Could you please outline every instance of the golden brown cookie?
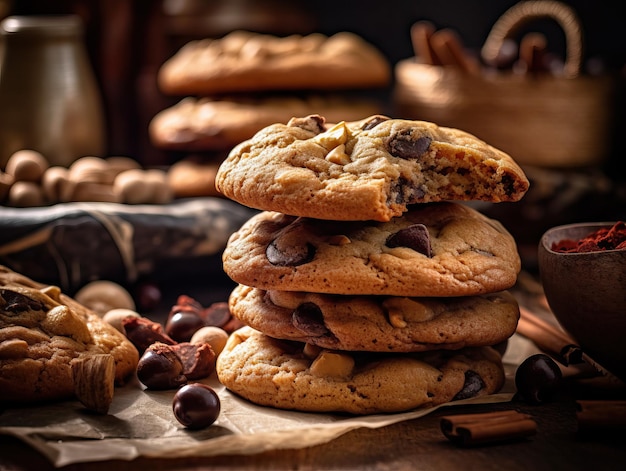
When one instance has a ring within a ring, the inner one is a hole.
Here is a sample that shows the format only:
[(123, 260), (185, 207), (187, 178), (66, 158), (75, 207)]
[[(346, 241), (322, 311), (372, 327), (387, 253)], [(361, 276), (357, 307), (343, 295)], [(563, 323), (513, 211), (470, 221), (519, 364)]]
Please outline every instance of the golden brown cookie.
[(138, 360), (138, 352), (126, 337), (101, 319), (97, 314), (60, 292), (59, 287), (43, 285), (0, 265), (0, 403), (8, 402), (27, 403), (73, 398), (75, 393), (72, 372), (72, 363), (77, 360), (84, 359), (101, 354), (111, 355), (115, 361), (115, 381), (120, 385), (135, 371)]
[(323, 349), (299, 342), (273, 339), (249, 327), (244, 327), (232, 334), (217, 361), (216, 370), (220, 381), (231, 391), (256, 404), (284, 409), (317, 412), (345, 412), (353, 414), (371, 414), (407, 411), (417, 408), (425, 408), (452, 401), (491, 394), (499, 391), (504, 382), (504, 371), (499, 353), (491, 347), (467, 348), (455, 351), (443, 350), (421, 353), (392, 354), (360, 352), (349, 353)]
[(519, 315), (518, 305), (514, 297), (506, 291), (471, 297), (419, 298), (384, 296), (348, 296), (271, 290), (267, 291), (240, 285), (233, 290), (230, 299), (230, 312), (244, 323), (274, 338), (305, 342), (325, 348), (340, 350), (380, 352), (414, 352), (441, 349), (458, 349), (469, 346), (492, 346), (504, 341), (515, 332)]
[(421, 297), (434, 296), (469, 296), (509, 289), (515, 284), (521, 265), (514, 239), (499, 222), (486, 217), (476, 210), (460, 203), (444, 202), (413, 206), (409, 212), (388, 222), (364, 221), (330, 221), (295, 217), (273, 212), (263, 212), (254, 216), (230, 237), (223, 254), (223, 269), (237, 283), (268, 290), (293, 291), (354, 295), (359, 294)]
[(219, 39), (209, 39), (195, 40), (188, 43), (161, 66), (158, 75), (159, 87), (164, 93), (174, 95), (195, 95), (202, 96), (235, 92), (278, 90), (332, 90), (383, 87), (389, 84), (391, 77), (391, 67), (388, 60), (378, 49), (355, 34), (347, 32), (340, 32), (329, 37), (319, 33), (282, 37), (243, 31), (234, 31)]
[(324, 116), (331, 122), (337, 122), (341, 120), (358, 120), (365, 116), (380, 112), (380, 106), (373, 102), (362, 99), (349, 99), (338, 96), (322, 96), (294, 97), (280, 96), (248, 98), (234, 97), (221, 99), (186, 97), (171, 107), (161, 111), (151, 120), (149, 128), (151, 141), (156, 147), (173, 150), (192, 151), (228, 151), (241, 142), (252, 137), (257, 132), (265, 127), (275, 123), (287, 123), (293, 116), (302, 116), (316, 113)]
[(216, 179), (216, 188), (227, 197), (252, 208), (321, 219), (386, 221), (405, 212), (408, 204), (453, 200), (462, 201), (477, 200), (491, 202), (517, 201), (524, 195), (530, 184), (522, 170), (509, 155), (460, 130), (440, 127), (432, 123), (373, 116), (356, 123), (341, 122), (330, 129), (326, 129), (324, 117), (319, 116), (291, 119), (287, 125), (277, 124), (266, 127), (252, 138), (235, 147), (221, 166)]

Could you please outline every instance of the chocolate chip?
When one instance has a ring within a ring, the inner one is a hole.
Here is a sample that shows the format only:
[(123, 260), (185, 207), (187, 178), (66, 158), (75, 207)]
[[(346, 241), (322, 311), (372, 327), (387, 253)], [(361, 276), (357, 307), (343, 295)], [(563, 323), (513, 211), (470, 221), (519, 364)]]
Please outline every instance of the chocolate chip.
[(369, 130), (374, 128), (379, 124), (388, 120), (389, 120), (389, 118), (381, 115), (375, 115), (377, 116), (373, 116), (367, 121), (363, 124), (361, 129), (364, 130)]
[(422, 224), (414, 224), (389, 236), (386, 242), (386, 245), (391, 248), (398, 247), (405, 247), (410, 248), (429, 257), (432, 257), (432, 249), (430, 243), (430, 236), (427, 227)]
[(324, 125), (325, 119), (318, 115), (310, 115), (303, 118), (291, 118), (288, 123), (288, 126), (293, 127), (299, 127), (303, 129), (311, 132), (315, 134), (320, 134), (326, 130)]
[(313, 303), (304, 303), (295, 309), (292, 314), (292, 322), (295, 327), (307, 335), (311, 336), (320, 337), (329, 334), (329, 331), (324, 324), (323, 319), (323, 315), (319, 307)]
[(4, 306), (0, 305), (1, 308), (8, 313), (17, 313), (29, 310), (32, 311), (46, 311), (44, 304), (38, 301), (32, 299), (18, 292), (6, 289), (0, 289), (0, 300), (4, 300)]
[(396, 134), (389, 138), (386, 144), (389, 151), (393, 156), (408, 160), (416, 160), (424, 154), (429, 149), (432, 139), (427, 136), (422, 136), (416, 139), (410, 134), (410, 130)]
[(485, 385), (479, 374), (471, 370), (467, 370), (465, 373), (465, 382), (463, 388), (454, 396), (453, 400), (460, 400), (469, 398), (477, 396), (480, 392), (485, 386)]
[(313, 258), (316, 251), (315, 246), (307, 242), (301, 240), (295, 232), (287, 232), (280, 235), (269, 244), (266, 250), (266, 257), (271, 264), (277, 266), (298, 266), (310, 262)]

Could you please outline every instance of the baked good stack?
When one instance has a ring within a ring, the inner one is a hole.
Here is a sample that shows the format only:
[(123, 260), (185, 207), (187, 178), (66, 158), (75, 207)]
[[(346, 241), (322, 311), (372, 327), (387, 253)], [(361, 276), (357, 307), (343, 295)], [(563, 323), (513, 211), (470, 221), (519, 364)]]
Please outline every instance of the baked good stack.
[(491, 220), (462, 202), (475, 200), (493, 202), (518, 201), (528, 189), (528, 181), (520, 167), (506, 154), (460, 130), (444, 128), (431, 123), (372, 116), (364, 120), (327, 126), (323, 117), (313, 115), (269, 126), (235, 147), (219, 168), (216, 187), (227, 197), (260, 211), (231, 236), (223, 255), (224, 271), (238, 284), (229, 299), (231, 313), (247, 325), (232, 335), (217, 361), (218, 378), (230, 390), (254, 403), (286, 409), (363, 414), (404, 411), (497, 392), (505, 382), (499, 347), (515, 332), (520, 309), (508, 290), (515, 284), (521, 265), (514, 239), (498, 221)]
[[(173, 164), (170, 174), (173, 187), (178, 196), (193, 196), (200, 192), (214, 192), (214, 184), (206, 185), (207, 177), (195, 178), (204, 167), (192, 164), (199, 162), (208, 164), (205, 170), (215, 173), (218, 165), (235, 145), (253, 136), (256, 132), (273, 123), (286, 123), (292, 117), (319, 113), (332, 122), (358, 119), (381, 111), (381, 105), (371, 92), (381, 90), (391, 82), (391, 67), (384, 55), (372, 45), (353, 33), (342, 32), (328, 37), (319, 33), (281, 37), (244, 31), (235, 31), (220, 38), (190, 41), (161, 66), (158, 76), (161, 92), (174, 97), (183, 97), (179, 102), (155, 115), (149, 126), (150, 139), (157, 148), (195, 155), (195, 161), (187, 156), (180, 165)], [(199, 183), (197, 188), (189, 184), (197, 179)]]

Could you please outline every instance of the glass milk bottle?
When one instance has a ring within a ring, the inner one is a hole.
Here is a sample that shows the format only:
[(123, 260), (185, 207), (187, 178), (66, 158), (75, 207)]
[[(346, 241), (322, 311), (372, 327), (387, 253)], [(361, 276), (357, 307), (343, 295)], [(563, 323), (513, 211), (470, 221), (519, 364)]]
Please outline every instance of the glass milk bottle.
[(7, 160), (11, 154), (20, 149), (31, 149), (39, 151), (54, 165), (68, 166), (77, 158), (87, 155), (103, 156), (105, 149), (105, 133), (102, 100), (83, 40), (84, 36), (83, 25), (79, 17), (74, 15), (44, 16), (11, 16), (0, 22), (0, 168), (4, 168)]

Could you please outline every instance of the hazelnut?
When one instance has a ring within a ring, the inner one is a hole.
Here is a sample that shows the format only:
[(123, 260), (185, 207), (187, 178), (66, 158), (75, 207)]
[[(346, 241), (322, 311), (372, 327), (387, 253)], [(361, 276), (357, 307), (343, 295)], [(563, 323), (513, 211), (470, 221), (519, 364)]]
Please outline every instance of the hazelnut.
[(107, 312), (113, 309), (120, 308), (124, 308), (132, 310), (136, 310), (136, 306), (132, 297), (127, 290), (120, 285), (114, 282), (106, 280), (97, 280), (89, 283), (82, 287), (74, 296), (75, 300), (90, 309), (103, 316)]
[(6, 164), (5, 172), (13, 176), (15, 181), (21, 181), (36, 182), (40, 181), (43, 174), (49, 166), (48, 162), (41, 153), (33, 150), (24, 149), (16, 152), (10, 156)]
[(107, 173), (108, 165), (105, 160), (99, 157), (91, 156), (86, 156), (78, 159), (69, 167), (69, 180), (74, 182), (93, 183), (105, 183), (112, 184), (113, 178)]
[(121, 202), (129, 204), (142, 204), (147, 202), (151, 199), (152, 188), (150, 184), (145, 181), (145, 172), (140, 169), (131, 169), (122, 172), (116, 176), (113, 185), (113, 190), (119, 197)]
[(227, 332), (220, 328), (215, 326), (205, 326), (196, 331), (191, 338), (190, 343), (194, 344), (203, 343), (208, 343), (216, 354), (219, 355), (224, 348), (229, 336)]
[(69, 173), (67, 168), (59, 166), (54, 166), (47, 169), (44, 173), (42, 177), (41, 185), (44, 195), (48, 201), (53, 202), (61, 201), (62, 188), (67, 185)]
[(44, 203), (44, 196), (42, 190), (36, 183), (28, 181), (16, 181), (9, 190), (8, 199), (8, 204), (17, 207), (31, 207), (42, 206)]
[(173, 194), (170, 186), (168, 180), (167, 172), (156, 169), (145, 170), (145, 175), (144, 177), (150, 189), (151, 197), (148, 202), (158, 204), (164, 204), (168, 203), (172, 200)]

